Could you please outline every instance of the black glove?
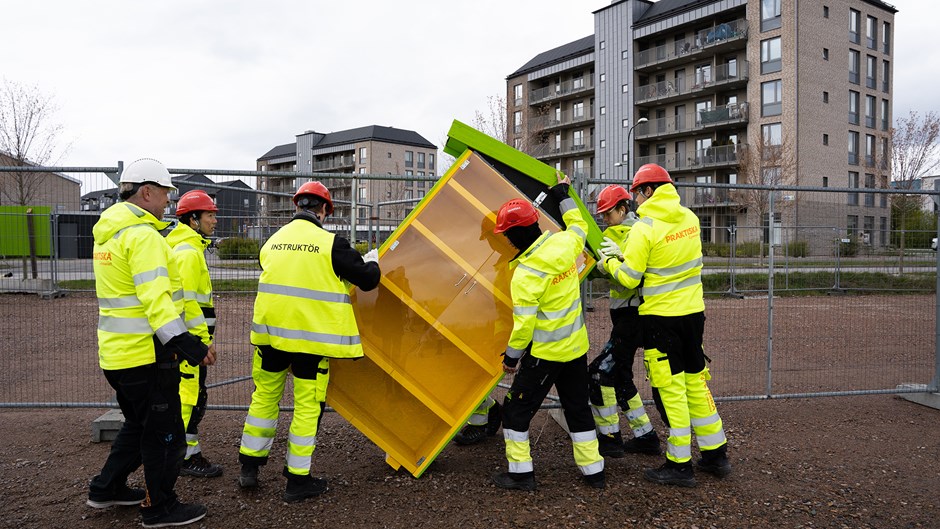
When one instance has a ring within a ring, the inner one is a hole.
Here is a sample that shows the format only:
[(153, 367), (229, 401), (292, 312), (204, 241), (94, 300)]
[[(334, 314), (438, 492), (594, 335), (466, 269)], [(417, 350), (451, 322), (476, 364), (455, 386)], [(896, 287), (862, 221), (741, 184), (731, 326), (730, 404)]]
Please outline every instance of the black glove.
[(559, 202), (569, 197), (569, 189), (570, 185), (566, 183), (559, 183), (552, 187), (549, 190), (553, 198)]
[(206, 356), (209, 348), (201, 342), (198, 338), (187, 332), (185, 332), (170, 339), (165, 345), (168, 350), (174, 351), (181, 357), (194, 366), (198, 366)]
[(511, 368), (515, 368), (519, 362), (519, 358), (515, 358), (508, 356), (504, 351), (503, 356), (503, 364)]

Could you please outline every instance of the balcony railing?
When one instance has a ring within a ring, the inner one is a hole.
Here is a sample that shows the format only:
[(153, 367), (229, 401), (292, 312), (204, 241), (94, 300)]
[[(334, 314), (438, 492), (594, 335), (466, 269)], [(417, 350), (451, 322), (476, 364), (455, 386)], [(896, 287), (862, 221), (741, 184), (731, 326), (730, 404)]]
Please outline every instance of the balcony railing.
[(593, 121), (594, 117), (593, 108), (587, 111), (575, 112), (572, 110), (561, 112), (560, 115), (553, 114), (536, 117), (532, 122), (536, 130), (543, 130), (552, 128), (580, 123)]
[(696, 187), (692, 195), (691, 206), (711, 206), (726, 205), (732, 203), (734, 200), (730, 189), (726, 188), (704, 188)]
[(592, 90), (594, 86), (592, 76), (584, 76), (584, 77), (568, 80), (559, 84), (533, 90), (530, 94), (529, 101), (529, 105), (540, 103), (549, 100)]
[(354, 167), (355, 163), (355, 156), (339, 156), (341, 157), (336, 157), (325, 160), (319, 160), (314, 162), (313, 167), (313, 171), (322, 171), (343, 168)]
[(531, 155), (537, 158), (558, 156), (588, 152), (593, 151), (594, 145), (594, 138), (591, 136), (581, 141), (567, 140), (559, 142), (552, 142), (537, 144), (532, 150)]
[(635, 53), (634, 68), (640, 68), (680, 58), (685, 58), (704, 51), (720, 44), (737, 40), (746, 39), (748, 28), (747, 21), (743, 19), (721, 23), (711, 28), (696, 32), (692, 37)]
[(640, 86), (636, 92), (636, 103), (645, 102), (691, 94), (715, 87), (730, 84), (748, 79), (748, 62), (743, 60), (735, 63), (720, 65), (707, 71), (688, 74), (670, 81), (664, 81)]
[(637, 166), (649, 163), (655, 163), (670, 171), (710, 168), (737, 165), (739, 157), (746, 147), (745, 145), (726, 145), (724, 146), (716, 146), (684, 153), (662, 154), (638, 157), (635, 162)]
[(699, 111), (686, 112), (677, 116), (659, 118), (639, 124), (635, 130), (636, 138), (641, 138), (693, 132), (727, 124), (744, 123), (748, 122), (748, 102), (732, 103), (717, 108)]

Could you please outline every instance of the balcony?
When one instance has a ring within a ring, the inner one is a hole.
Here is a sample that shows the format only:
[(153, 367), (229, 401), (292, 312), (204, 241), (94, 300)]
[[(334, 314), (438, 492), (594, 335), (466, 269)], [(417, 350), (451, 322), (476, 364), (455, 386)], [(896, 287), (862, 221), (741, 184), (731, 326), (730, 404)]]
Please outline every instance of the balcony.
[(686, 198), (692, 198), (686, 203), (693, 207), (713, 207), (726, 206), (735, 203), (731, 188), (709, 188), (695, 187), (692, 193), (686, 194)]
[(565, 81), (559, 84), (537, 89), (530, 92), (529, 101), (530, 106), (553, 100), (591, 92), (594, 88), (592, 76), (587, 76)]
[(575, 112), (571, 110), (562, 112), (558, 115), (553, 113), (549, 115), (539, 116), (533, 119), (531, 123), (534, 131), (540, 132), (552, 130), (562, 127), (584, 123), (593, 123), (594, 115), (593, 109), (587, 111)]
[(635, 53), (634, 68), (638, 71), (655, 66), (662, 68), (674, 62), (679, 62), (694, 58), (707, 52), (712, 53), (721, 53), (735, 47), (732, 43), (746, 40), (748, 28), (746, 20), (741, 19), (730, 22), (721, 23), (711, 28), (699, 31), (689, 38)]
[(355, 156), (337, 156), (322, 160), (315, 160), (313, 164), (313, 171), (328, 171), (347, 168), (354, 168), (355, 164)]
[(748, 62), (743, 60), (730, 64), (724, 64), (703, 72), (689, 74), (671, 81), (663, 81), (638, 87), (635, 94), (636, 104), (655, 102), (661, 104), (688, 98), (693, 95), (712, 93), (722, 89), (726, 89), (745, 85), (748, 78)]
[(638, 140), (652, 137), (661, 138), (692, 133), (720, 128), (727, 125), (743, 124), (748, 122), (748, 102), (732, 103), (716, 108), (697, 112), (693, 111), (681, 115), (656, 119), (639, 124), (635, 129), (635, 135)]
[(686, 153), (662, 154), (638, 157), (635, 162), (637, 166), (649, 163), (654, 163), (663, 167), (668, 171), (683, 171), (729, 167), (733, 167), (738, 164), (739, 154), (743, 152), (745, 145), (726, 145), (710, 147)]
[(574, 154), (589, 153), (593, 154), (594, 142), (593, 135), (581, 141), (567, 140), (559, 142), (550, 142), (535, 145), (529, 154), (534, 157), (539, 159), (565, 156)]

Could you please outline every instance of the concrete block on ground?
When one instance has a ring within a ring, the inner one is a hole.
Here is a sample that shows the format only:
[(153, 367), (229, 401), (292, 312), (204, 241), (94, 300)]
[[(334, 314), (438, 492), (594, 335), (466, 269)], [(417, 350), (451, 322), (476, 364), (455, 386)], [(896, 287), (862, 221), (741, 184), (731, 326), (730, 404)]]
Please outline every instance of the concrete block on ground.
[(123, 425), (124, 419), (122, 412), (118, 409), (113, 409), (108, 411), (94, 420), (92, 426), (92, 438), (93, 442), (113, 441)]
[(940, 410), (940, 393), (929, 392), (927, 384), (899, 384), (896, 389), (905, 391), (918, 390), (921, 392), (909, 393), (899, 393), (898, 396), (906, 400), (930, 407)]

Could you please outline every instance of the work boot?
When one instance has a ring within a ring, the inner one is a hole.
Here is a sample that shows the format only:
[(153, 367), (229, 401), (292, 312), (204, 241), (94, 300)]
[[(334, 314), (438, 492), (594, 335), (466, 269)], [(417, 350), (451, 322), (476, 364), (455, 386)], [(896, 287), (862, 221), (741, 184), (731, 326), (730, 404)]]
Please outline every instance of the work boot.
[(143, 489), (129, 488), (126, 484), (122, 484), (114, 493), (100, 493), (90, 491), (86, 503), (89, 507), (101, 509), (117, 505), (126, 506), (140, 505), (147, 495)]
[(591, 487), (597, 489), (604, 489), (606, 485), (606, 481), (605, 474), (603, 470), (599, 472), (594, 474), (588, 475), (583, 476), (584, 481)]
[(623, 443), (623, 450), (628, 453), (635, 453), (653, 455), (661, 455), (660, 441), (655, 431), (651, 431), (639, 437), (635, 437)]
[(726, 449), (727, 445), (725, 445), (715, 450), (701, 451), (702, 458), (698, 460), (697, 465), (699, 469), (720, 478), (728, 477), (731, 474), (732, 468), (726, 454)]
[(494, 404), (488, 411), (488, 419), (486, 427), (486, 432), (487, 436), (495, 436), (501, 425), (501, 407), (498, 402), (494, 402)]
[(258, 475), (259, 467), (255, 465), (244, 464), (243, 462), (238, 480), (239, 486), (244, 489), (255, 489), (258, 485)]
[(142, 509), (142, 517), (143, 527), (148, 528), (154, 528), (186, 525), (200, 520), (206, 516), (207, 512), (207, 506), (200, 504), (188, 504), (175, 501), (170, 505), (159, 508), (148, 508)]
[(660, 484), (671, 485), (686, 487), (695, 487), (696, 483), (691, 463), (685, 464), (679, 464), (668, 461), (657, 469), (647, 469), (645, 472), (645, 478), (649, 481)]
[(530, 472), (520, 473), (506, 472), (495, 474), (491, 478), (493, 483), (499, 488), (529, 491), (536, 491), (536, 482), (534, 478), (534, 472)]
[(620, 432), (616, 432), (611, 434), (598, 434), (598, 449), (601, 456), (613, 458), (621, 458), (625, 455), (624, 446)]
[(316, 478), (309, 475), (299, 475), (290, 473), (285, 467), (283, 474), (287, 479), (286, 489), (283, 495), (284, 502), (292, 503), (320, 495), (328, 490), (327, 480), (320, 478)]
[(183, 475), (207, 478), (217, 477), (223, 475), (223, 469), (220, 465), (211, 463), (200, 452), (195, 454), (188, 459), (184, 460), (180, 472)]
[(454, 438), (454, 440), (457, 445), (464, 446), (476, 444), (481, 442), (487, 438), (487, 426), (483, 425), (466, 425)]

